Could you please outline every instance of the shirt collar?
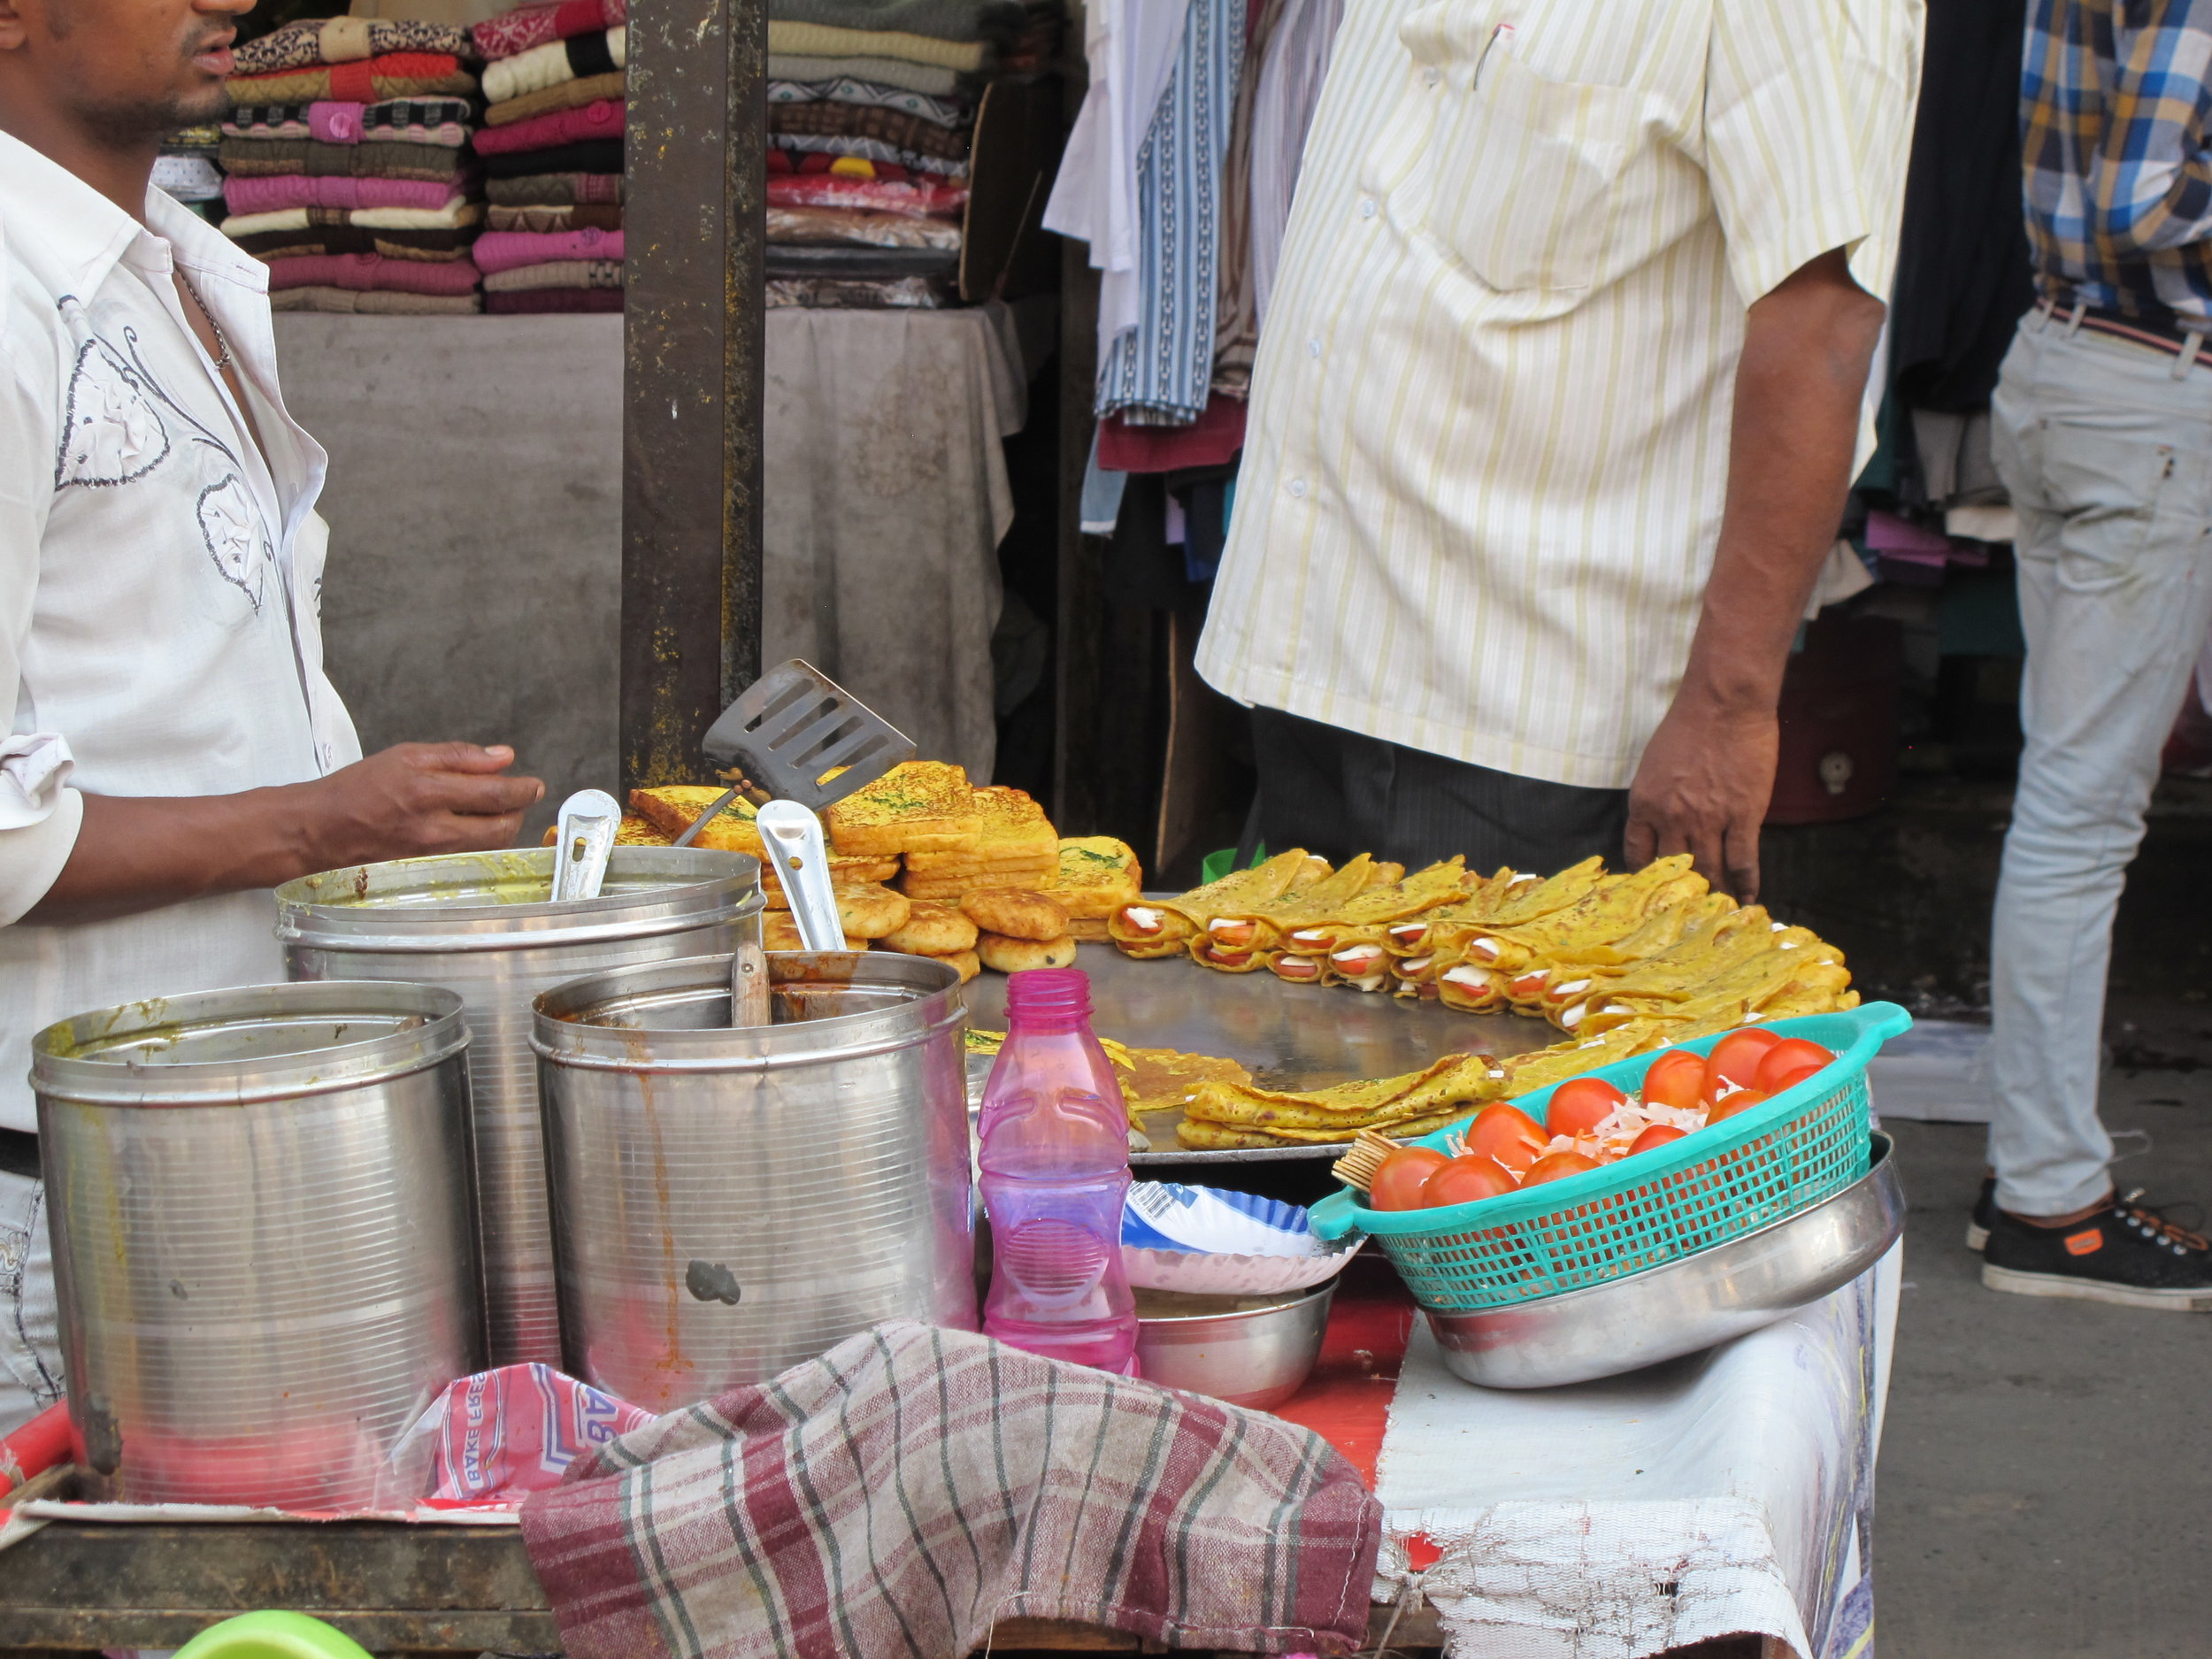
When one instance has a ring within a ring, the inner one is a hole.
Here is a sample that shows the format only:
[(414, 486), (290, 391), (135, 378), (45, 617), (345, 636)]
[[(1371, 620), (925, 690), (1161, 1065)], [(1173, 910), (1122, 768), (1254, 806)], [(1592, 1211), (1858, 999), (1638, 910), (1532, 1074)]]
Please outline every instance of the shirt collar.
[(65, 294), (88, 295), (98, 288), (119, 257), (144, 230), (130, 215), (65, 168), (11, 134), (0, 131), (0, 221), (12, 257), (37, 273), (57, 297)]

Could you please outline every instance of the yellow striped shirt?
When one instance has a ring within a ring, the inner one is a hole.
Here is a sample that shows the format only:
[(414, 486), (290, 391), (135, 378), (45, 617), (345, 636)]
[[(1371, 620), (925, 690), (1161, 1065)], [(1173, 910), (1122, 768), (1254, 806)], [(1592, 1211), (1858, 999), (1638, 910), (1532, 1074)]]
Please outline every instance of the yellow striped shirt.
[[(1823, 251), (1846, 247), (1858, 283), (1886, 297), (1893, 270), (1918, 73), (1921, 0), (1349, 0), (1311, 136), (1254, 376), (1249, 431), (1225, 554), (1197, 662), (1202, 675), (1230, 695), (1468, 762), (1564, 784), (1623, 787), (1679, 682), (1723, 513), (1733, 380), (1747, 305)], [(1873, 443), (1870, 392), (1861, 458)]]

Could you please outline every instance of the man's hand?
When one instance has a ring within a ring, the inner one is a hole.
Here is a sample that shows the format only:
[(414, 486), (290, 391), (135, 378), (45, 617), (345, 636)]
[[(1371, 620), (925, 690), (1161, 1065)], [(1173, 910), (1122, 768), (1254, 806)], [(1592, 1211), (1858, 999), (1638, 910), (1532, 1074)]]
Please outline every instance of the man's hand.
[(506, 848), (513, 843), (524, 813), (544, 795), (544, 786), (534, 778), (502, 776), (515, 757), (511, 748), (450, 742), (397, 744), (320, 780), (276, 793), (297, 796), (303, 873), (383, 859)]
[(1885, 309), (1855, 283), (1841, 249), (1810, 261), (1750, 307), (1736, 380), (1726, 500), (1716, 555), (1686, 671), (1673, 703), (1646, 749), (1631, 787), (1624, 854), (1632, 866), (1675, 852), (1691, 852), (1700, 873), (1747, 904), (1759, 891), (1758, 835), (1772, 790), (1777, 753), (1776, 709), (1786, 657), (1818, 568), (1833, 543), (1850, 482), (1861, 403)]
[(502, 775), (514, 759), (511, 749), (454, 743), (397, 745), (320, 780), (227, 795), (157, 798), (86, 795), (80, 835), (61, 873), (42, 900), (21, 919), (34, 924), (74, 924), (129, 915), (210, 895), (273, 887), (299, 876), (347, 864), (421, 855), (502, 848), (512, 844), (523, 813), (545, 794), (539, 780)]

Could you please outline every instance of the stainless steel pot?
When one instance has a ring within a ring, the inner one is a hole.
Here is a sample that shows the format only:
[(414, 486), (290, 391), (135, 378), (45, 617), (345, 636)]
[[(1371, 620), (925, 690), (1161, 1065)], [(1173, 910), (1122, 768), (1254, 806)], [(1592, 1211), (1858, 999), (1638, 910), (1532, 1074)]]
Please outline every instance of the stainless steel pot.
[[(1256, 1409), (1270, 1409), (1290, 1399), (1307, 1380), (1319, 1356), (1336, 1282), (1333, 1279), (1273, 1305), (1237, 1311), (1146, 1315), (1141, 1292), (1137, 1356), (1139, 1372), (1146, 1380)], [(1215, 1299), (1233, 1306), (1237, 1297)]]
[(471, 1205), (465, 1029), (457, 996), (424, 986), (335, 983), (246, 987), (130, 1004), (61, 1021), (33, 1039), (33, 1064), (76, 1458), (104, 1494), (132, 1501), (250, 1502), (311, 1509), (406, 1506), (420, 1493), (429, 1447), (401, 1455), (402, 1438), (450, 1380), (482, 1367), (484, 1347)]
[(1779, 1222), (1664, 1265), (1586, 1288), (1500, 1309), (1455, 1313), (1425, 1310), (1447, 1369), (1463, 1380), (1493, 1388), (1535, 1388), (1619, 1375), (1701, 1349), (1763, 1327), (1843, 1286), (1878, 1261), (1902, 1234), (1907, 1206), (1890, 1139), (1876, 1132), (1869, 1174), (1838, 1194)]
[(557, 984), (626, 965), (731, 950), (744, 938), (757, 941), (760, 901), (758, 862), (745, 855), (708, 849), (617, 847), (597, 900), (551, 902), (552, 849), (405, 860), (323, 872), (280, 887), (279, 933), (294, 980), (349, 979), (410, 981), (441, 986), (460, 995), (473, 1041), (470, 1059), (490, 1363), (559, 1362), (560, 1346), (549, 1240), (535, 1064), (528, 1045), (531, 999)]
[(567, 1370), (645, 1409), (661, 1412), (772, 1376), (878, 1321), (895, 1317), (974, 1329), (972, 1201), (957, 972), (939, 962), (887, 953), (770, 953), (777, 1025), (728, 1029), (730, 958), (722, 956), (625, 969), (571, 984), (538, 998), (533, 1042), (541, 1059), (556, 1258)]

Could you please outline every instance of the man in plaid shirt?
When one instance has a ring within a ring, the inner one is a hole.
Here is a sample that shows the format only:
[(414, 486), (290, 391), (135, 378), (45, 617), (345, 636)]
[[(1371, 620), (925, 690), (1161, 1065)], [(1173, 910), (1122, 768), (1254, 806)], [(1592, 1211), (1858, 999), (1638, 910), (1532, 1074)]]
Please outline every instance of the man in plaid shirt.
[(2212, 1312), (2212, 1248), (2112, 1186), (2112, 1145), (2096, 1114), (2100, 1046), (2112, 919), (2159, 767), (2160, 751), (2212, 618), (2212, 361), (2202, 352), (2212, 316), (2212, 0), (2032, 0), (2025, 43), (2023, 108), (2026, 211), (2040, 300), (2021, 324), (1993, 399), (1995, 460), (2016, 508), (2019, 604), (2029, 649), (2021, 703), (2026, 743), (1995, 910), (1993, 956), (1993, 1064), (2000, 1105), (1990, 1139), (1994, 1190), (1985, 1189), (1970, 1241), (1986, 1239), (1984, 1282), (2003, 1291)]

